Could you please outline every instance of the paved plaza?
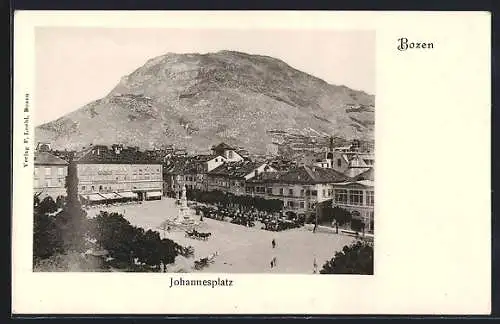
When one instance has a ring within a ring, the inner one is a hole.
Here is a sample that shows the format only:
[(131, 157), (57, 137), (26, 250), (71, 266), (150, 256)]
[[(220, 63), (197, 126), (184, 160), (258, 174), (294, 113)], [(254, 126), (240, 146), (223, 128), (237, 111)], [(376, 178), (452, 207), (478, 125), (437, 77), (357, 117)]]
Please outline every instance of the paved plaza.
[[(274, 232), (262, 230), (259, 225), (251, 228), (216, 220), (205, 218), (198, 231), (211, 232), (212, 236), (206, 241), (197, 240), (185, 237), (184, 231), (178, 230), (164, 231), (159, 228), (161, 224), (166, 218), (174, 219), (178, 212), (174, 199), (165, 198), (161, 200), (144, 202), (140, 204), (93, 208), (88, 211), (90, 218), (101, 210), (121, 213), (133, 225), (148, 229), (159, 231), (162, 237), (166, 237), (184, 246), (193, 246), (195, 250), (194, 259), (187, 261), (192, 263), (196, 259), (206, 257), (213, 253), (219, 253), (214, 262), (202, 270), (202, 272), (229, 273), (298, 273), (307, 274), (313, 272), (313, 262), (316, 257), (319, 271), (325, 262), (333, 257), (336, 251), (340, 250), (344, 246), (354, 241), (353, 237), (331, 233), (314, 233), (306, 228), (293, 229), (280, 232)], [(270, 262), (276, 256), (277, 266), (271, 269)], [(272, 248), (271, 242), (274, 237), (277, 244), (276, 248)], [(189, 268), (184, 271), (194, 271)]]

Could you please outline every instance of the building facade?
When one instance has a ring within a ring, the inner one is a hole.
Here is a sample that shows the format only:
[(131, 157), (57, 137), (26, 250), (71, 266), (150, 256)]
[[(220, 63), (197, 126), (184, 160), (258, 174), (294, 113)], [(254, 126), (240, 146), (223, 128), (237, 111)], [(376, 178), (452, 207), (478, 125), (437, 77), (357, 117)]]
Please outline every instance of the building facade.
[(277, 171), (266, 163), (244, 161), (238, 162), (228, 162), (207, 173), (208, 186), (207, 184), (208, 191), (213, 191), (217, 190), (236, 195), (246, 195), (245, 186), (246, 182), (262, 173), (267, 172), (272, 173)]
[(350, 211), (353, 216), (361, 219), (365, 225), (365, 230), (372, 233), (374, 230), (374, 209), (375, 203), (374, 180), (374, 174), (373, 169), (371, 169), (359, 175), (351, 181), (334, 184), (334, 194), (333, 207), (340, 207)]
[(182, 186), (185, 184), (187, 189), (195, 189), (204, 191), (208, 191), (208, 182), (207, 173), (218, 167), (226, 162), (225, 158), (219, 155), (199, 155), (192, 157), (184, 157), (170, 158), (165, 161), (164, 168), (164, 188), (165, 192), (169, 192), (174, 195), (182, 190)]
[(262, 197), (266, 199), (278, 199), (283, 201), (284, 205), (284, 211), (292, 211), (298, 214), (315, 212), (318, 203), (322, 203), (333, 199), (333, 184), (337, 182), (342, 182), (347, 180), (348, 178), (342, 174), (333, 170), (310, 166), (302, 166), (293, 170), (271, 174), (266, 174), (255, 178), (248, 182), (245, 189), (246, 193), (252, 195)]
[(66, 196), (65, 181), (67, 174), (68, 166), (67, 162), (48, 152), (42, 152), (36, 151), (34, 155), (34, 194), (41, 199), (43, 199), (48, 196), (52, 197), (52, 199), (56, 200), (58, 196)]
[(117, 200), (123, 198), (140, 200), (161, 199), (163, 192), (163, 179), (162, 164), (158, 161), (153, 161), (149, 160), (139, 151), (135, 149), (111, 150), (104, 146), (94, 147), (87, 152), (76, 159), (79, 182), (79, 191), (80, 197), (89, 202), (107, 200)]

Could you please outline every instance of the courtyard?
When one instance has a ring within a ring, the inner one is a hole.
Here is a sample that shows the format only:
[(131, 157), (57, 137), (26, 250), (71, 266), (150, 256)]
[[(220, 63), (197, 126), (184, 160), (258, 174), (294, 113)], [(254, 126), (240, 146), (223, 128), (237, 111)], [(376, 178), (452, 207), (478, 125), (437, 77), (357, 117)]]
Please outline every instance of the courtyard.
[[(200, 226), (199, 231), (212, 233), (211, 237), (205, 241), (187, 238), (183, 230), (175, 230), (165, 231), (160, 228), (163, 221), (175, 218), (178, 213), (178, 208), (175, 204), (175, 200), (170, 198), (165, 198), (161, 200), (144, 202), (140, 204), (93, 208), (87, 211), (88, 215), (92, 217), (101, 211), (116, 212), (121, 214), (133, 225), (158, 231), (162, 237), (168, 238), (184, 246), (193, 246), (195, 250), (194, 258), (184, 259), (180, 255), (174, 266), (169, 266), (168, 271), (195, 271), (189, 268), (195, 260), (206, 257), (214, 253), (218, 254), (213, 263), (199, 271), (218, 273), (276, 273), (305, 274), (313, 272), (313, 263), (315, 258), (319, 270), (325, 262), (333, 257), (335, 252), (354, 241), (354, 237), (332, 233), (314, 232), (303, 227), (279, 232), (273, 232), (260, 229), (260, 225), (251, 228), (226, 222), (205, 218)], [(275, 256), (277, 265), (271, 269), (270, 262)], [(276, 247), (272, 249), (271, 240), (276, 240)]]

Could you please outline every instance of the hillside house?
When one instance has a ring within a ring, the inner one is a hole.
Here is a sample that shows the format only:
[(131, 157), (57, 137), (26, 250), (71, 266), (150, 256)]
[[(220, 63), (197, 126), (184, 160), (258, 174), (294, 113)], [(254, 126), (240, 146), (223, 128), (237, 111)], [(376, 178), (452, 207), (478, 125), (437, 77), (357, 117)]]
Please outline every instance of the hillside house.
[(219, 155), (225, 158), (227, 162), (236, 162), (243, 161), (244, 159), (241, 155), (237, 153), (237, 149), (225, 143), (221, 143), (217, 145), (212, 147), (213, 154), (215, 155)]

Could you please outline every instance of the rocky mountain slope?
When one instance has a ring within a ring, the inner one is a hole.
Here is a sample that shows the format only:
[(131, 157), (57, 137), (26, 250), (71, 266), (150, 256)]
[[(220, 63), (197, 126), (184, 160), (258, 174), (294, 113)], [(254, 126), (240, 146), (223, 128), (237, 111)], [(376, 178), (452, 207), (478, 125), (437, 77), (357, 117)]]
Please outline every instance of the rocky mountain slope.
[(373, 137), (374, 121), (374, 96), (342, 86), (331, 85), (320, 79), (295, 69), (275, 58), (230, 51), (221, 51), (216, 53), (200, 54), (168, 54), (151, 59), (129, 75), (122, 78), (116, 87), (105, 97), (95, 101), (54, 121), (36, 127), (36, 141), (50, 141), (54, 148), (80, 149), (84, 145), (121, 143), (145, 148), (160, 147), (169, 143), (192, 151), (206, 151), (212, 145), (222, 141), (232, 145), (243, 146), (251, 152), (262, 153), (272, 141), (269, 130), (342, 136), (346, 138), (358, 137), (369, 138)]

